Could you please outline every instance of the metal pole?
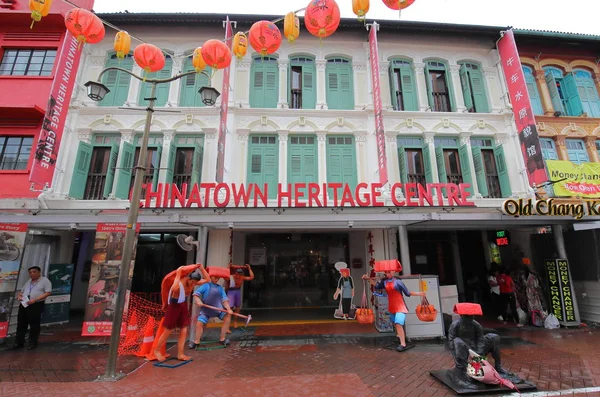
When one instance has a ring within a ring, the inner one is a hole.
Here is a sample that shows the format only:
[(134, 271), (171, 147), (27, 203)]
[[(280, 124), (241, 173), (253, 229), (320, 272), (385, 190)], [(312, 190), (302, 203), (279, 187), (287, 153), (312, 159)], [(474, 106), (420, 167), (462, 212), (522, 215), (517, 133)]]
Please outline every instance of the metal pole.
[(138, 162), (135, 171), (135, 176), (133, 189), (128, 216), (126, 230), (123, 245), (123, 249), (121, 267), (119, 277), (114, 317), (112, 326), (106, 371), (104, 376), (105, 380), (116, 380), (121, 377), (116, 375), (116, 370), (117, 354), (124, 311), (126, 293), (129, 286), (129, 275), (132, 255), (136, 237), (136, 233), (142, 184), (144, 176), (147, 154), (148, 143), (154, 107), (156, 87), (157, 83), (152, 81), (151, 91), (147, 111), (146, 120)]
[(411, 268), (409, 248), (409, 243), (407, 229), (406, 225), (399, 225), (398, 228), (398, 232), (400, 248), (401, 263), (403, 268), (403, 275), (411, 275)]

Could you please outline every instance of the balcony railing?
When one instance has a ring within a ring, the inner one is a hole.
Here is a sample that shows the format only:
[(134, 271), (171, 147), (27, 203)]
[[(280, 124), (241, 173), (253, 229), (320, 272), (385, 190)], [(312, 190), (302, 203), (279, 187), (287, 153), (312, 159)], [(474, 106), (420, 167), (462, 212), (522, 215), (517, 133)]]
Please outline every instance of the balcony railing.
[(424, 186), (426, 185), (426, 179), (424, 174), (409, 174), (407, 175), (408, 183), (413, 183), (420, 184)]
[(434, 107), (433, 111), (444, 112), (450, 112), (451, 108), (448, 94), (446, 93), (438, 93), (434, 92), (433, 94), (432, 92), (433, 97)]
[(190, 193), (192, 188), (191, 183), (192, 185), (192, 175), (190, 174), (175, 174), (173, 178), (173, 182), (180, 190), (181, 192), (183, 184), (187, 184), (188, 188), (187, 189), (187, 195), (188, 197)]
[(90, 173), (88, 175), (88, 179), (85, 192), (83, 199), (86, 200), (100, 200), (104, 199), (104, 190), (107, 174), (100, 174)]
[(298, 89), (292, 89), (291, 92), (291, 99), (290, 108), (293, 109), (302, 109), (302, 91)]
[(455, 184), (459, 184), (463, 183), (463, 179), (461, 174), (448, 174), (447, 177), (447, 183)]

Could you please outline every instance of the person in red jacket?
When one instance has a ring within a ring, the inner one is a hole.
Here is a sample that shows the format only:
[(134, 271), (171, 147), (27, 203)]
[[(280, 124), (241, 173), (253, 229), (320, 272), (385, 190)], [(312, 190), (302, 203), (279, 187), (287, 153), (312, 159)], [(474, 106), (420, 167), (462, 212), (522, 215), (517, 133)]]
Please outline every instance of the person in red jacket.
[(500, 291), (500, 300), (502, 316), (505, 324), (507, 323), (508, 316), (507, 315), (507, 307), (510, 306), (512, 318), (517, 325), (517, 327), (523, 327), (519, 322), (516, 305), (515, 288), (515, 284), (512, 278), (508, 273), (507, 268), (503, 266), (499, 268), (499, 274), (497, 277), (497, 281)]
[(400, 343), (396, 350), (400, 352), (406, 350), (406, 339), (403, 326), (404, 326), (408, 311), (402, 293), (408, 297), (413, 296), (425, 296), (425, 292), (411, 292), (399, 278), (396, 278), (393, 271), (385, 271), (385, 278), (380, 280), (377, 282), (369, 277), (368, 275), (364, 275), (363, 279), (367, 280), (368, 279), (375, 288), (380, 290), (385, 289), (388, 296), (388, 310), (390, 314), (390, 318), (395, 327)]

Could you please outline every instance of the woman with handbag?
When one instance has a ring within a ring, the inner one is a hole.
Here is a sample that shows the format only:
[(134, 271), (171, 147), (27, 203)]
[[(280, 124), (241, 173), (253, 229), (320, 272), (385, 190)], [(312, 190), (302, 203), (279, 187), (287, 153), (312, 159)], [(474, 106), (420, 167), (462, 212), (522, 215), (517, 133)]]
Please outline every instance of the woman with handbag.
[[(335, 318), (342, 318), (347, 321), (349, 317), (355, 317), (350, 315), (352, 307), (352, 300), (354, 296), (354, 283), (352, 278), (350, 275), (350, 270), (345, 262), (337, 262), (334, 267), (340, 272), (341, 276), (338, 282), (337, 288), (333, 297), (336, 301), (341, 294), (340, 308), (336, 309)], [(341, 314), (339, 312), (341, 308)]]

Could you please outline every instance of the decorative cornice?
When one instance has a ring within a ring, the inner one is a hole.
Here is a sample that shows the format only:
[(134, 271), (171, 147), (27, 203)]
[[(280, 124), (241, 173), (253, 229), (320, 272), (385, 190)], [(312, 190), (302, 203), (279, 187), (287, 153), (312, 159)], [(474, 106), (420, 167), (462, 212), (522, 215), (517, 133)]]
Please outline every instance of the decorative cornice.
[(129, 143), (133, 143), (135, 133), (133, 129), (122, 129), (120, 130), (121, 136), (121, 141), (127, 142)]
[(361, 134), (356, 134), (355, 137), (356, 142), (362, 143), (366, 142), (367, 138), (367, 134), (365, 133)]
[(460, 141), (462, 145), (469, 145), (470, 143), (470, 138), (472, 135), (472, 133), (470, 132), (461, 132), (459, 135)]
[(327, 132), (325, 131), (318, 131), (316, 134), (319, 142), (325, 142), (327, 138)]
[(509, 138), (508, 134), (504, 133), (496, 133), (494, 136), (495, 143), (498, 145), (503, 145), (507, 143)]
[(164, 129), (162, 130), (163, 136), (163, 141), (166, 142), (171, 142), (173, 139), (175, 135), (175, 130), (169, 129)]
[(426, 66), (425, 63), (413, 63), (413, 68), (415, 72), (416, 73), (420, 73), (424, 72), (425, 66)]
[(326, 60), (318, 60), (315, 62), (317, 70), (325, 70), (327, 62)]
[(288, 141), (289, 131), (285, 130), (286, 131), (278, 131), (278, 136), (279, 142), (284, 143), (285, 143)]
[(251, 67), (251, 61), (244, 60), (242, 59), (238, 59), (236, 63), (236, 68), (240, 70), (249, 70)]
[(435, 133), (431, 132), (425, 132), (424, 134), (423, 132), (424, 142), (427, 144), (434, 144), (435, 142)]
[(557, 146), (561, 146), (562, 147), (566, 146), (566, 137), (564, 136), (556, 135), (558, 136), (554, 136), (555, 141)]

